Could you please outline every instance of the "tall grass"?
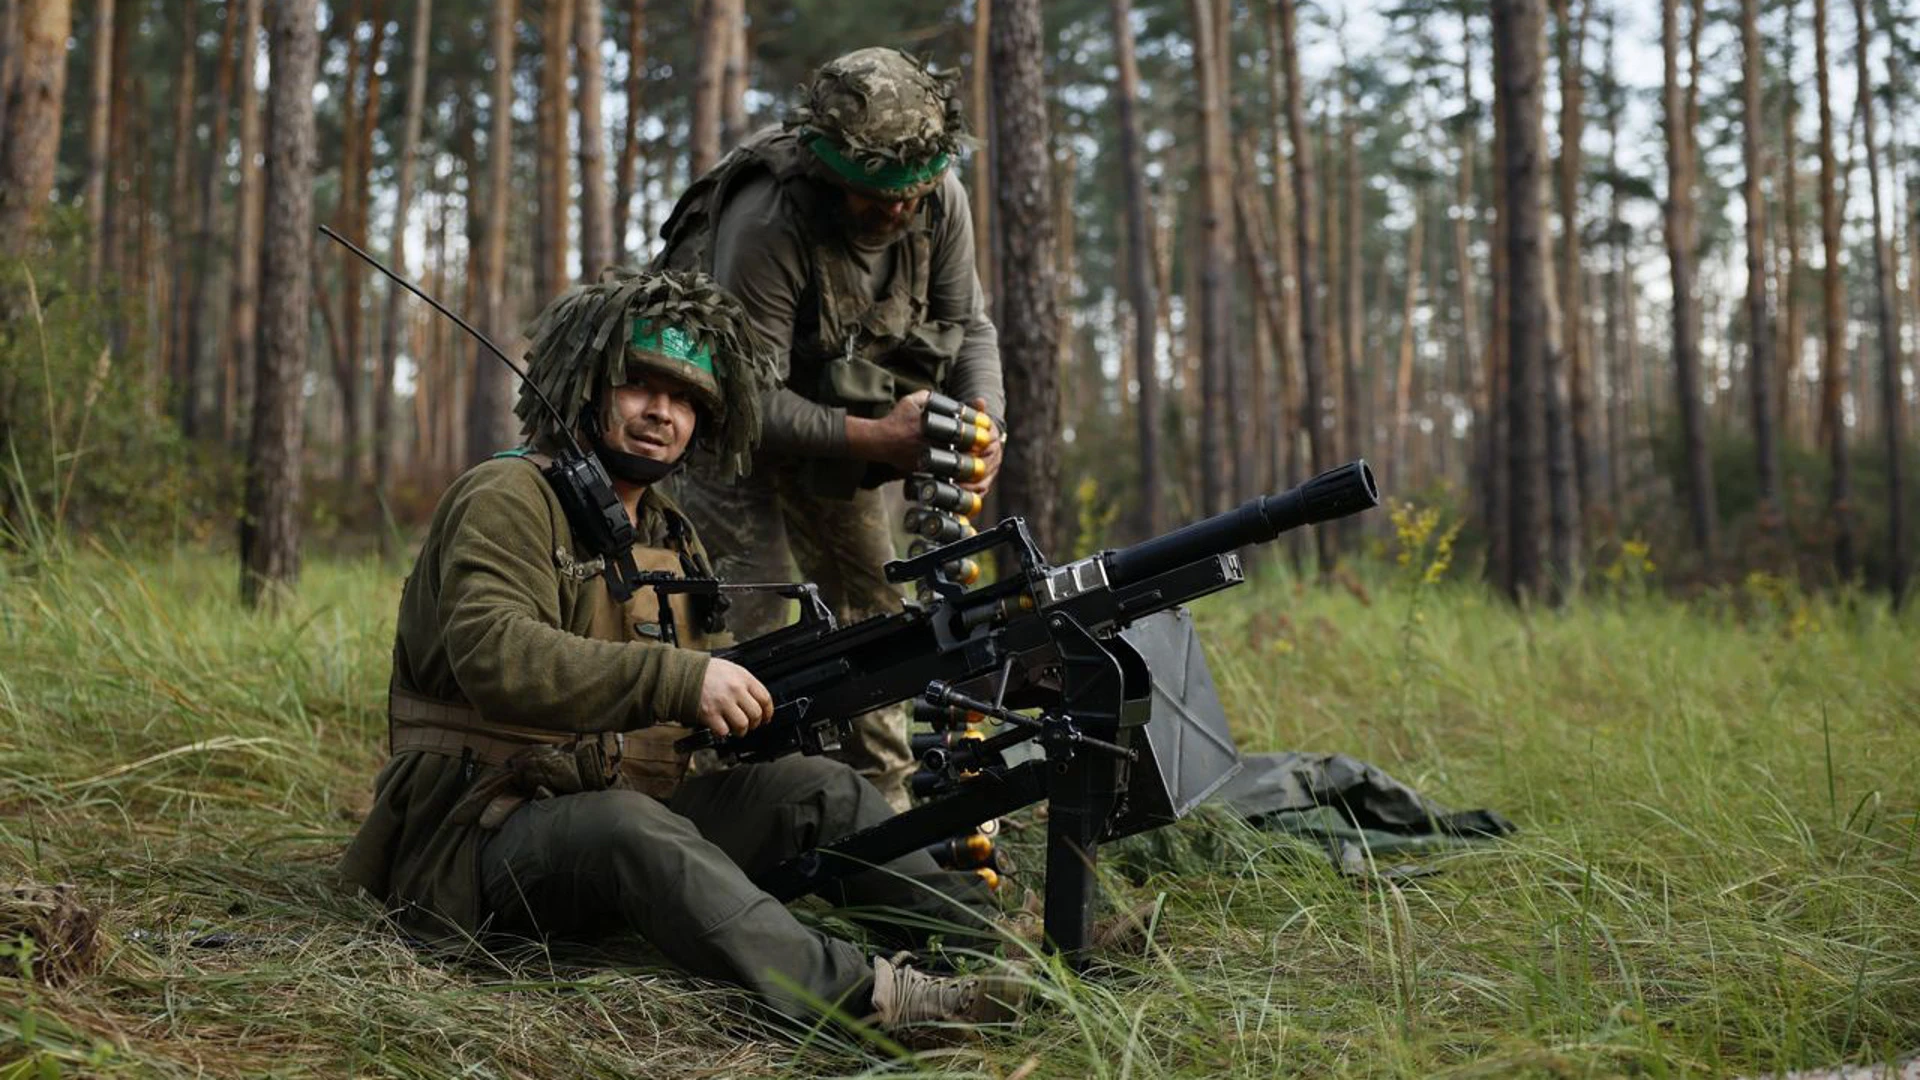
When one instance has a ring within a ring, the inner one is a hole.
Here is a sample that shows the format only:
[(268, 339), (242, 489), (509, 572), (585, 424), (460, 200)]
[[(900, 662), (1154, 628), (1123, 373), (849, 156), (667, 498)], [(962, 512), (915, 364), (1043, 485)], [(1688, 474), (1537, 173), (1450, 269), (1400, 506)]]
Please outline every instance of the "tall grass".
[(1514, 611), (1472, 587), (1430, 583), (1421, 559), (1318, 590), (1277, 574), (1201, 604), (1198, 614), (1243, 750), (1340, 749), (1374, 761), (1453, 806), (1492, 806), (1522, 824), (1520, 836), (1493, 848), (1425, 856), (1439, 876), (1357, 884), (1296, 843), (1209, 816), (1174, 829), (1180, 859), (1127, 858), (1135, 878), (1111, 884), (1131, 898), (1163, 898), (1152, 949), (1078, 979), (1041, 964), (1036, 1007), (1015, 1031), (909, 1059), (841, 1032), (796, 1041), (755, 1024), (741, 997), (629, 956), (611, 964), (557, 953), (451, 958), (415, 951), (332, 879), (383, 753), (381, 710), (399, 571), (378, 562), (309, 562), (294, 605), (275, 617), (240, 610), (232, 561), (188, 552), (133, 562), (96, 550), (41, 559), (0, 579), (0, 881), (74, 882), (104, 915), (105, 946), (96, 972), (59, 987), (0, 977), (0, 1075), (560, 1076), (917, 1073), (992, 1076), (1729, 1075), (1920, 1052), (1920, 687), (1914, 626), (1863, 600), (1815, 601), (1767, 579), (1682, 605), (1623, 588), (1564, 613)]

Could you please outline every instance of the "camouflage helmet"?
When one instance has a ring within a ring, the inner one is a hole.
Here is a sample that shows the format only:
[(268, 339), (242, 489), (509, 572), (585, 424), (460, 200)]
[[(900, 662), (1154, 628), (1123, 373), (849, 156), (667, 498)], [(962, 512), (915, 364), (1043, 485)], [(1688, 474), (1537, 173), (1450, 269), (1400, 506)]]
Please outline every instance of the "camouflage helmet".
[(784, 122), (814, 155), (820, 176), (870, 197), (902, 201), (924, 195), (937, 186), (964, 140), (964, 125), (956, 92), (956, 73), (932, 69), (909, 54), (893, 48), (869, 47), (846, 54), (824, 64), (800, 91), (801, 101)]
[(514, 409), (529, 444), (554, 451), (569, 444), (554, 417), (539, 401), (533, 387), (545, 393), (562, 415), (577, 421), (585, 410), (607, 407), (607, 390), (631, 380), (636, 369), (664, 373), (688, 384), (702, 417), (694, 436), (717, 453), (723, 466), (742, 476), (760, 432), (759, 399), (776, 385), (775, 365), (749, 326), (741, 304), (707, 275), (696, 271), (609, 270), (597, 283), (570, 288), (539, 313), (529, 331), (528, 371)]

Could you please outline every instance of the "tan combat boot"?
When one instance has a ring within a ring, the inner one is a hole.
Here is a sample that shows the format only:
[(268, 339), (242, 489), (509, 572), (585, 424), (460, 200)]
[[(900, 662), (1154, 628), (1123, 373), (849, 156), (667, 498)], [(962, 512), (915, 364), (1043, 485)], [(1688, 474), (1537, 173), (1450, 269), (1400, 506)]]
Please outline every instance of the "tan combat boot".
[(932, 1036), (940, 1025), (961, 1026), (1004, 1022), (1013, 1019), (1026, 996), (1026, 985), (1010, 974), (990, 974), (941, 976), (923, 972), (905, 963), (908, 953), (890, 958), (875, 957), (871, 1020), (891, 1036)]

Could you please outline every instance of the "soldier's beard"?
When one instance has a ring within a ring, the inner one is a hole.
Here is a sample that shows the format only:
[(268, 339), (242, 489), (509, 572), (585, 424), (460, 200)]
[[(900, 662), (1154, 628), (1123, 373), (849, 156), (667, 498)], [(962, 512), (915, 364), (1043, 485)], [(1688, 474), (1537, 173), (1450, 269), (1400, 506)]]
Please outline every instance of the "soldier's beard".
[(912, 213), (897, 215), (891, 210), (893, 205), (876, 199), (857, 209), (849, 200), (842, 199), (839, 215), (843, 228), (856, 240), (871, 244), (891, 242), (905, 233), (915, 219)]

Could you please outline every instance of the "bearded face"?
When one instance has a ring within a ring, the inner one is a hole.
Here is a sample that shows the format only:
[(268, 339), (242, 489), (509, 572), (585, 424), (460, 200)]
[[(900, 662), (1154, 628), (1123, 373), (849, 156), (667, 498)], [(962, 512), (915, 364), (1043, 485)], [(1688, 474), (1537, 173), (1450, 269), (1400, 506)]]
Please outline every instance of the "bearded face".
[(889, 242), (904, 234), (912, 224), (921, 202), (920, 197), (904, 200), (891, 200), (875, 198), (851, 191), (843, 191), (843, 223), (848, 232), (858, 240), (870, 243)]

